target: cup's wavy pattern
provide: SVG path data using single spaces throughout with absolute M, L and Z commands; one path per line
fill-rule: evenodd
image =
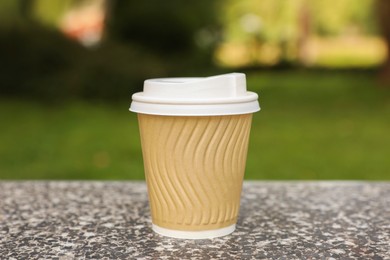
M 239 208 L 240 196 L 245 167 L 252 114 L 224 116 L 179 117 L 138 114 L 145 171 L 153 223 L 162 227 L 178 230 L 207 230 L 225 227 L 236 223 Z

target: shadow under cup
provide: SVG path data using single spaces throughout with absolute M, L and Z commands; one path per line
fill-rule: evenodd
M 175 116 L 153 115 L 138 113 L 144 164 L 154 231 L 167 236 L 182 238 L 208 238 L 226 235 L 234 231 L 238 216 L 241 191 L 245 168 L 252 117 L 252 113 L 236 115 L 206 116 Z

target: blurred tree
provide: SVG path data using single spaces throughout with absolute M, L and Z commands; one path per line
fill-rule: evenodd
M 85 48 L 78 42 L 68 38 L 58 30 L 59 22 L 68 9 L 83 2 L 95 0 L 1 0 L 0 5 L 0 21 L 6 21 L 0 25 L 0 95 L 26 96 L 41 99 L 92 98 L 108 99 L 129 98 L 131 93 L 142 88 L 142 81 L 146 78 L 188 74 L 210 73 L 214 48 L 218 38 L 218 24 L 214 14 L 218 2 L 202 0 L 190 3 L 177 0 L 166 2 L 152 0 L 139 2 L 135 1 L 108 1 L 109 14 L 104 41 L 92 48 Z
M 224 24 L 224 43 L 232 43 L 244 45 L 248 49 L 256 49 L 257 54 L 254 56 L 266 55 L 269 51 L 266 47 L 271 45 L 276 46 L 280 51 L 278 58 L 278 63 L 294 62 L 297 60 L 307 64 L 307 52 L 306 43 L 308 39 L 314 35 L 318 35 L 326 37 L 330 37 L 342 35 L 359 35 L 375 34 L 376 32 L 374 5 L 374 0 L 362 0 L 358 3 L 354 0 L 317 0 L 313 1 L 301 0 L 293 0 L 289 1 L 281 0 L 242 0 L 238 1 L 232 0 L 227 0 L 221 16 L 222 23 Z M 255 65 L 261 63 L 258 58 L 252 56 L 252 60 L 249 62 Z M 257 49 L 252 47 L 253 43 L 261 47 Z
M 35 3 L 35 0 L 20 0 L 19 3 L 20 10 L 22 15 L 25 20 L 30 21 L 31 21 L 31 10 Z
M 387 58 L 386 60 L 383 68 L 380 75 L 381 79 L 384 83 L 390 83 L 390 1 L 388 0 L 378 0 L 377 8 L 380 28 L 382 32 L 382 34 L 386 42 L 387 50 Z
M 20 6 L 20 2 L 12 0 L 4 0 L 0 1 L 0 28 L 9 27 L 14 24 L 19 23 L 21 22 L 22 18 L 22 14 Z
M 162 1 L 158 0 L 135 1 L 113 1 L 110 5 L 110 11 L 107 22 L 109 37 L 127 43 L 135 44 L 142 48 L 163 58 L 167 64 L 168 67 L 173 66 L 177 74 L 181 70 L 194 70 L 196 66 L 211 66 L 214 49 L 219 39 L 219 30 L 220 26 L 216 17 L 216 10 L 218 6 L 218 1 L 200 0 L 190 2 L 179 0 Z
M 253 35 L 258 34 L 265 40 L 270 41 L 277 42 L 282 38 L 287 38 L 295 36 L 297 27 L 295 22 L 297 18 L 297 10 L 300 5 L 300 0 L 285 1 L 281 0 L 265 0 L 261 1 L 253 0 L 244 0 L 240 1 L 228 0 L 225 5 L 221 18 L 225 26 L 224 31 L 224 39 L 230 41 L 245 41 L 253 37 Z M 257 22 L 253 19 L 247 19 L 249 14 L 252 17 L 257 17 Z
M 321 35 L 335 35 L 340 34 L 353 27 L 366 32 L 375 32 L 374 11 L 375 0 L 359 0 L 358 4 L 355 0 L 316 0 L 314 1 L 307 1 L 315 15 L 313 17 L 314 30 Z
M 29 2 L 30 7 L 26 8 L 30 13 L 33 17 L 42 23 L 51 27 L 57 27 L 60 19 L 61 19 L 65 12 L 69 10 L 73 6 L 82 3 L 86 2 L 86 0 L 29 0 L 22 0 L 22 2 Z
M 300 62 L 306 65 L 309 63 L 308 46 L 308 42 L 310 35 L 311 37 L 312 29 L 312 15 L 310 7 L 308 5 L 308 1 L 303 1 L 299 11 L 299 21 L 298 19 L 299 33 L 297 43 L 298 51 L 297 49 L 298 54 L 298 58 Z

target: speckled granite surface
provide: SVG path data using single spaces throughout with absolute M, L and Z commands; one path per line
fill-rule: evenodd
M 237 230 L 232 235 L 211 240 L 179 240 L 162 237 L 152 232 L 145 184 L 141 182 L 0 182 L 0 259 L 189 259 L 333 259 L 390 259 L 390 183 L 338 182 L 246 182 L 242 196 L 242 203 Z

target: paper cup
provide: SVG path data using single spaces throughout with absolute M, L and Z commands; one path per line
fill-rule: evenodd
M 145 172 L 152 218 L 152 227 L 155 232 L 169 237 L 195 239 L 211 238 L 227 235 L 235 230 L 240 204 L 240 197 L 245 169 L 249 137 L 253 110 L 246 113 L 232 113 L 233 109 L 225 115 L 203 115 L 198 107 L 187 107 L 186 115 L 170 115 L 153 113 L 143 113 L 137 110 L 140 132 Z M 175 104 L 175 109 L 170 108 L 172 113 L 184 104 Z M 192 108 L 192 115 L 187 115 L 189 112 Z
M 138 114 L 144 163 L 154 230 L 159 233 L 176 237 L 213 237 L 227 234 L 232 232 L 237 221 L 243 177 L 245 170 L 246 159 L 252 114 L 224 116 L 180 117 Z M 172 231 L 182 231 L 177 233 Z M 203 233 L 198 231 L 208 231 Z

